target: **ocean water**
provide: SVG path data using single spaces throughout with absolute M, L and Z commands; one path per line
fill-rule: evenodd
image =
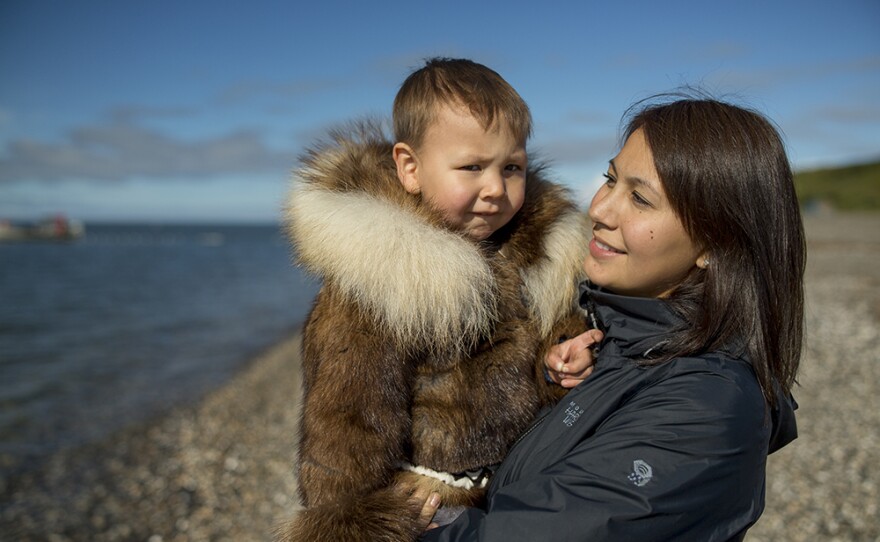
M 0 470 L 23 468 L 62 447 L 74 446 L 99 439 L 113 431 L 194 401 L 231 378 L 250 358 L 300 327 L 319 286 L 292 264 L 291 253 L 277 226 L 87 225 L 87 237 L 72 243 L 0 244 Z

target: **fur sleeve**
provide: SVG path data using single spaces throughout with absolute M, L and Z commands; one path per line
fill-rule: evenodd
M 589 329 L 585 315 L 579 310 L 573 310 L 563 318 L 558 319 L 549 334 L 545 335 L 538 352 L 535 370 L 537 391 L 542 405 L 552 405 L 562 399 L 570 390 L 552 382 L 547 382 L 544 376 L 545 359 L 549 351 L 554 345 L 581 334 Z
M 357 308 L 334 293 L 332 287 L 325 285 L 317 300 L 304 332 L 304 403 L 298 469 L 298 479 L 303 505 L 311 507 L 379 488 L 390 481 L 397 462 L 405 455 L 405 446 L 411 425 L 409 410 L 411 380 L 410 367 L 403 355 L 393 349 L 371 322 Z
M 422 503 L 411 499 L 404 493 L 393 487 L 387 487 L 365 495 L 354 497 L 350 496 L 335 502 L 301 510 L 294 519 L 280 526 L 275 537 L 276 542 L 364 542 L 413 542 L 418 538 L 422 530 L 419 519 Z

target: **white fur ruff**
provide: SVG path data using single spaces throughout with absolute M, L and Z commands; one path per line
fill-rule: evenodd
M 402 344 L 433 345 L 444 348 L 455 347 L 465 348 L 489 331 L 496 320 L 495 279 L 486 261 L 472 243 L 458 235 L 436 227 L 394 204 L 362 192 L 337 192 L 307 185 L 296 186 L 289 201 L 288 224 L 296 244 L 300 261 L 312 272 L 335 283 L 347 296 L 376 314 L 386 329 Z
M 453 487 L 469 490 L 476 487 L 483 488 L 488 484 L 489 476 L 482 476 L 478 484 L 466 476 L 458 478 L 449 473 L 436 471 L 426 467 L 420 466 L 416 466 L 406 462 L 402 462 L 398 465 L 401 469 L 421 475 L 439 480 Z
M 548 334 L 556 321 L 577 304 L 577 286 L 585 277 L 581 267 L 589 248 L 586 242 L 589 227 L 588 216 L 584 213 L 572 212 L 561 216 L 553 225 L 544 240 L 545 259 L 521 272 L 525 288 L 530 300 L 530 305 L 532 312 L 539 322 L 542 336 Z

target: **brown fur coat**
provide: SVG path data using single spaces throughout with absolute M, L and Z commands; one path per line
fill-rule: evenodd
M 415 521 L 417 514 L 402 487 L 428 483 L 441 493 L 444 505 L 476 505 L 483 490 L 454 488 L 437 480 L 398 470 L 401 461 L 449 474 L 499 463 L 519 434 L 525 430 L 541 406 L 555 401 L 565 390 L 544 381 L 542 369 L 545 350 L 564 336 L 572 336 L 586 329 L 576 305 L 576 289 L 587 244 L 587 219 L 569 199 L 564 189 L 543 179 L 538 169 L 528 171 L 524 206 L 515 217 L 486 242 L 479 243 L 448 229 L 430 207 L 403 190 L 397 178 L 389 142 L 376 130 L 364 125 L 350 134 L 337 133 L 332 143 L 312 151 L 304 160 L 287 206 L 286 228 L 301 265 L 324 280 L 305 327 L 303 349 L 304 403 L 297 468 L 303 511 L 282 529 L 284 541 L 414 540 L 418 534 Z

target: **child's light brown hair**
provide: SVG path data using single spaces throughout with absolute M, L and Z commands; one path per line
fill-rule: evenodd
M 524 145 L 531 134 L 531 116 L 528 106 L 515 89 L 496 72 L 481 64 L 465 59 L 437 58 L 427 60 L 424 66 L 408 76 L 401 86 L 394 101 L 393 110 L 394 133 L 396 141 L 405 143 L 415 148 L 419 148 L 439 106 L 460 106 L 466 108 L 486 130 L 496 126 L 508 129 L 513 136 Z

